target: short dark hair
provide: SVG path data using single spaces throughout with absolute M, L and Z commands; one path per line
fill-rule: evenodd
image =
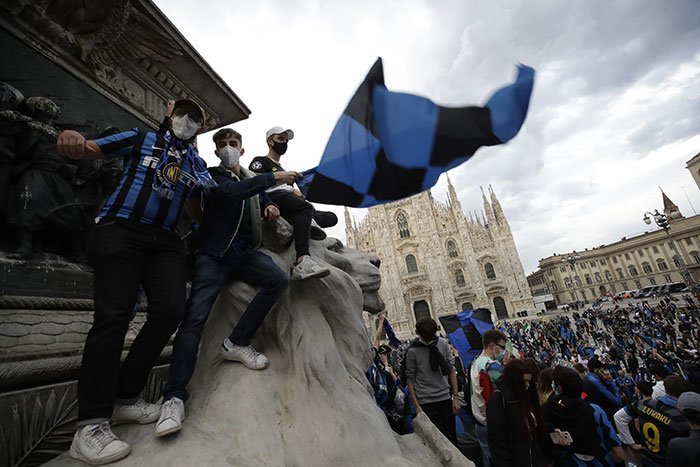
M 596 357 L 590 358 L 587 364 L 588 370 L 592 372 L 600 368 L 604 368 L 606 366 Z
M 651 397 L 653 393 L 653 384 L 649 381 L 641 379 L 636 383 L 636 387 L 641 394 L 646 397 Z
M 563 394 L 569 397 L 580 397 L 583 387 L 583 382 L 579 375 L 574 369 L 558 365 L 557 364 L 552 374 L 552 379 L 555 385 L 561 387 Z
M 233 138 L 238 140 L 242 145 L 242 138 L 241 134 L 234 130 L 230 128 L 222 128 L 215 133 L 212 137 L 212 139 L 215 144 L 220 140 L 233 137 Z
M 437 323 L 433 319 L 429 317 L 425 317 L 417 321 L 415 328 L 417 333 L 422 339 L 426 340 L 433 339 L 438 329 Z
M 579 374 L 582 373 L 586 373 L 587 371 L 587 367 L 580 363 L 577 363 L 573 365 L 574 370 L 578 372 Z
M 677 399 L 682 393 L 692 391 L 693 389 L 692 385 L 687 381 L 678 375 L 670 375 L 663 380 L 663 384 L 667 395 Z
M 483 348 L 486 348 L 489 344 L 493 343 L 497 343 L 501 341 L 507 341 L 508 339 L 506 335 L 502 332 L 496 329 L 490 329 L 483 334 L 482 339 Z
M 653 364 L 650 368 L 651 373 L 656 376 L 660 376 L 662 380 L 664 378 L 665 378 L 670 375 L 671 375 L 671 371 L 668 370 L 668 368 L 661 364 L 657 363 L 658 364 Z

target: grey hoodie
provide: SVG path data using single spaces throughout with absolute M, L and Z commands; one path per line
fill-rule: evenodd
M 405 366 L 407 383 L 413 383 L 415 388 L 416 396 L 420 404 L 438 402 L 450 399 L 450 389 L 448 376 L 442 375 L 440 369 L 432 369 L 430 365 L 430 350 L 426 347 L 412 347 L 407 350 Z M 437 341 L 437 347 L 448 363 L 453 372 L 455 359 L 450 350 L 449 343 L 444 339 L 438 336 Z

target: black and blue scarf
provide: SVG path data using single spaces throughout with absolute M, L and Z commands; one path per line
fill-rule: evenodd
M 163 136 L 165 143 L 163 153 L 157 164 L 153 184 L 153 188 L 160 198 L 172 200 L 175 194 L 175 190 L 181 174 L 183 162 L 192 167 L 194 182 L 206 192 L 217 185 L 208 172 L 205 162 L 200 158 L 193 144 L 178 139 L 168 131 Z

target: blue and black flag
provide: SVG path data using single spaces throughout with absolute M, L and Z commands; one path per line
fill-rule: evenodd
M 353 97 L 334 128 L 318 166 L 306 172 L 303 180 L 298 183 L 308 200 L 321 203 L 357 207 L 368 207 L 408 197 L 434 186 L 441 173 L 457 166 L 469 159 L 480 147 L 504 144 L 518 133 L 526 117 L 534 81 L 534 69 L 520 64 L 515 82 L 496 91 L 484 107 L 469 107 L 451 108 L 439 106 L 425 98 L 414 95 L 389 91 L 385 86 L 381 58 L 379 58 Z
M 489 309 L 482 308 L 478 308 L 474 310 L 466 310 L 453 315 L 439 317 L 441 325 L 449 340 L 457 350 L 465 367 L 469 366 L 474 358 L 480 354 L 483 349 L 482 336 L 487 330 L 495 328 L 494 327 Z

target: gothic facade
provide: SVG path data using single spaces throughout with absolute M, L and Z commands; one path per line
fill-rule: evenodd
M 376 254 L 381 260 L 382 282 L 380 293 L 386 305 L 386 314 L 399 338 L 411 338 L 417 320 L 425 316 L 437 317 L 483 306 L 491 310 L 494 321 L 510 317 L 523 310 L 533 311 L 534 304 L 510 228 L 497 197 L 489 186 L 488 196 L 482 191 L 484 211 L 480 215 L 472 214 L 465 216 L 453 185 L 448 178 L 448 202 L 444 204 L 434 199 L 429 191 L 395 202 L 369 208 L 366 217 L 358 223 L 354 222 L 346 208 L 345 215 L 347 245 L 355 249 Z

